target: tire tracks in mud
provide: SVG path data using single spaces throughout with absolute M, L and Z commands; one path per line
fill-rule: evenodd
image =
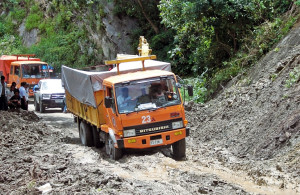
M 78 166 L 82 166 L 88 169 L 99 169 L 104 172 L 115 175 L 122 179 L 128 188 L 132 185 L 141 189 L 138 193 L 147 192 L 152 187 L 153 193 L 183 193 L 188 192 L 193 194 L 206 193 L 212 194 L 219 193 L 242 194 L 296 194 L 300 192 L 294 184 L 286 183 L 284 188 L 280 187 L 280 182 L 276 181 L 273 177 L 264 176 L 263 178 L 267 183 L 260 184 L 248 175 L 247 171 L 235 171 L 225 166 L 219 164 L 217 159 L 201 159 L 201 154 L 198 154 L 200 159 L 194 160 L 188 156 L 195 155 L 189 148 L 194 147 L 193 142 L 188 144 L 187 153 L 187 159 L 184 161 L 176 161 L 168 156 L 168 147 L 155 152 L 135 153 L 126 154 L 119 162 L 114 162 L 107 157 L 103 149 L 88 148 L 80 145 L 78 137 L 78 131 L 73 121 L 71 114 L 66 114 L 49 111 L 44 114 L 36 113 L 43 118 L 44 122 L 58 131 L 62 132 L 62 137 L 67 137 L 71 139 L 73 143 L 65 143 L 61 148 L 61 152 L 71 153 L 74 161 L 78 163 Z M 169 190 L 165 191 L 167 187 Z

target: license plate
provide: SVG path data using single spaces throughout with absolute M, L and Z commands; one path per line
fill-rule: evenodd
M 64 101 L 61 99 L 59 99 L 54 101 L 57 103 L 62 103 Z
M 156 145 L 164 143 L 163 142 L 163 140 L 162 139 L 159 139 L 155 140 L 150 140 L 150 145 Z

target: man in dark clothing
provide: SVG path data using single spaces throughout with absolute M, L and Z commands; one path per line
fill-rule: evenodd
M 3 76 L 1 76 L 0 91 L 0 110 L 7 110 L 8 108 L 7 104 L 6 89 L 5 77 Z
M 10 109 L 19 109 L 21 106 L 21 98 L 19 94 L 19 90 L 17 89 L 15 89 L 14 94 L 8 102 L 8 107 L 9 105 Z

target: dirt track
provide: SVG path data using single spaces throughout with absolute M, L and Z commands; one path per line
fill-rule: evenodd
M 31 134 L 30 139 L 20 139 L 27 140 L 27 144 L 14 144 L 10 145 L 7 139 L 1 139 L 2 160 L 0 166 L 0 192 L 5 194 L 13 192 L 20 194 L 38 192 L 37 188 L 49 182 L 52 189 L 51 193 L 73 193 L 77 192 L 84 193 L 104 194 L 111 193 L 115 194 L 124 193 L 144 194 L 148 193 L 153 194 L 236 194 L 296 194 L 300 192 L 299 185 L 288 179 L 288 175 L 278 172 L 277 177 L 263 174 L 267 168 L 262 164 L 254 170 L 252 166 L 247 170 L 249 165 L 253 166 L 255 162 L 243 162 L 243 159 L 238 159 L 223 148 L 213 148 L 209 145 L 197 143 L 192 134 L 188 139 L 186 160 L 176 161 L 172 159 L 168 148 L 158 149 L 154 151 L 128 151 L 120 161 L 113 161 L 108 158 L 103 149 L 90 148 L 82 146 L 79 141 L 77 128 L 71 114 L 64 114 L 57 110 L 50 110 L 43 114 L 37 113 L 41 121 L 32 120 L 28 122 L 28 129 L 20 127 L 21 131 L 17 130 L 13 131 L 15 136 L 25 131 Z M 8 136 L 12 133 L 5 130 L 4 135 Z M 30 128 L 30 123 L 36 128 Z M 17 124 L 14 129 L 19 129 Z

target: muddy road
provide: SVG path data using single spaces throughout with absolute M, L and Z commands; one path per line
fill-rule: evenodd
M 85 147 L 80 144 L 77 127 L 71 114 L 64 114 L 59 110 L 51 109 L 42 114 L 37 112 L 36 115 L 41 119 L 34 121 L 26 121 L 32 124 L 28 129 L 24 128 L 19 131 L 16 127 L 13 133 L 23 135 L 24 131 L 31 134 L 31 139 L 19 139 L 24 142 L 10 145 L 6 138 L 1 140 L 2 150 L 2 160 L 0 166 L 0 194 L 7 194 L 13 192 L 19 194 L 39 192 L 38 187 L 48 184 L 48 190 L 52 193 L 66 193 L 119 194 L 144 194 L 148 193 L 153 194 L 295 194 L 300 193 L 299 184 L 283 172 L 273 169 L 276 163 L 268 162 L 249 161 L 237 158 L 224 148 L 212 148 L 210 144 L 198 144 L 192 134 L 187 140 L 187 156 L 185 160 L 176 161 L 171 158 L 169 148 L 158 148 L 153 151 L 137 151 L 133 150 L 127 151 L 121 160 L 117 161 L 110 160 L 103 149 Z M 5 136 L 9 138 L 11 132 L 5 131 Z M 23 114 L 25 123 L 27 114 Z M 28 108 L 33 111 L 33 105 Z

